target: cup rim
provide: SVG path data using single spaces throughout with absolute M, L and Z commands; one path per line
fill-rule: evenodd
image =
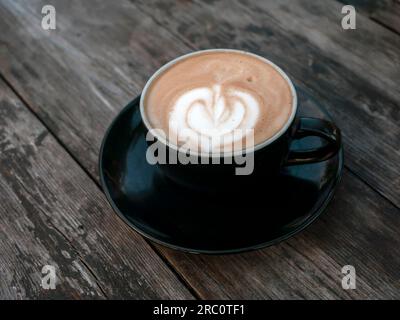
M 251 147 L 244 149 L 236 150 L 228 152 L 211 153 L 205 152 L 197 152 L 190 149 L 190 155 L 211 158 L 215 157 L 222 158 L 227 155 L 232 156 L 241 155 L 259 150 L 269 145 L 283 135 L 289 128 L 294 121 L 297 110 L 298 99 L 296 90 L 289 76 L 277 65 L 268 59 L 253 53 L 242 50 L 232 49 L 224 49 L 221 48 L 217 49 L 210 49 L 194 51 L 180 56 L 168 62 L 159 68 L 147 81 L 142 91 L 140 99 L 140 112 L 143 123 L 148 130 L 154 132 L 154 136 L 162 143 L 169 148 L 171 148 L 180 153 L 179 147 L 156 133 L 156 128 L 152 128 L 147 118 L 144 108 L 144 102 L 147 92 L 153 81 L 159 77 L 163 72 L 182 60 L 201 54 L 215 52 L 227 52 L 238 53 L 254 57 L 270 65 L 285 79 L 289 86 L 292 97 L 292 108 L 291 113 L 287 121 L 283 127 L 271 137 Z

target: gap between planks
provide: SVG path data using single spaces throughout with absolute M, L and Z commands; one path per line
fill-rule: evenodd
M 62 141 L 59 140 L 59 139 L 46 124 L 40 116 L 35 113 L 31 107 L 26 101 L 7 80 L 0 72 L 0 77 L 4 82 L 21 101 L 28 110 L 48 131 L 54 138 L 61 147 L 63 147 L 69 155 L 94 183 L 97 187 L 103 193 L 102 189 L 99 183 L 96 178 L 85 169 L 78 160 L 69 150 Z M 158 248 L 156 244 L 153 243 L 145 238 L 144 239 L 171 271 L 177 278 L 193 296 L 197 299 L 204 299 L 199 292 L 197 292 L 196 288 L 191 286 L 188 281 L 184 278 L 174 266 L 172 262 L 163 254 L 161 249 Z M 381 197 L 385 201 L 391 204 L 393 207 L 398 208 L 397 206 L 369 184 L 350 168 L 345 164 L 345 169 L 349 171 L 353 176 Z M 84 260 L 80 256 L 80 259 L 83 264 L 88 270 L 88 271 L 94 278 L 99 288 L 107 299 L 104 289 L 100 285 L 98 281 L 97 275 L 90 268 Z M 68 241 L 67 237 L 65 241 Z
M 54 133 L 47 125 L 40 116 L 35 113 L 33 109 L 26 100 L 5 77 L 1 72 L 0 74 L 0 78 L 10 89 L 23 104 L 25 108 L 29 111 L 32 116 L 40 122 L 40 123 L 66 152 L 83 171 L 96 186 L 101 192 L 104 195 L 103 189 L 98 181 L 79 161 L 75 156 L 61 140 Z M 156 254 L 164 263 L 168 268 L 177 278 L 182 284 L 197 300 L 201 299 L 200 295 L 196 291 L 186 280 L 173 266 L 169 260 L 164 256 L 154 243 L 144 237 L 142 238 L 148 243 L 151 248 Z M 98 281 L 98 276 L 94 272 L 83 259 L 80 255 L 78 251 L 74 248 L 78 255 L 80 260 L 86 268 L 90 274 L 94 277 L 95 281 L 105 298 L 107 298 L 104 288 L 102 288 Z M 57 228 L 55 228 L 63 237 L 66 241 L 70 242 L 68 238 Z
M 60 141 L 58 137 L 51 131 L 43 120 L 38 116 L 27 102 L 1 74 L 0 76 L 11 89 L 29 110 L 41 123 L 49 132 L 56 140 L 66 151 L 83 170 L 97 186 L 101 190 L 100 186 L 97 179 L 90 174 L 86 169 L 77 159 L 70 151 L 66 145 Z M 191 286 L 180 275 L 173 266 L 170 262 L 151 242 L 146 239 L 146 241 L 150 246 L 162 260 L 165 264 L 166 263 L 171 270 L 189 291 L 193 295 L 197 298 L 201 298 Z M 346 169 L 350 171 L 353 175 L 362 181 L 366 185 L 371 189 L 397 208 L 399 207 L 395 205 L 391 201 L 387 199 L 384 195 L 369 184 L 345 164 Z M 186 44 L 186 45 L 194 50 L 197 50 L 197 48 L 189 43 L 183 38 L 166 28 L 166 31 Z M 157 24 L 161 26 L 156 19 L 149 14 L 142 11 L 144 13 L 148 16 Z M 375 23 L 379 24 L 378 22 L 374 21 Z
M 181 41 L 189 48 L 194 51 L 199 50 L 198 48 L 179 34 L 178 34 L 169 28 L 167 28 L 162 24 L 151 14 L 145 10 L 141 10 L 142 13 L 150 18 L 157 25 L 162 28 L 171 35 Z M 385 194 L 368 182 L 358 174 L 350 167 L 345 162 L 344 167 L 348 170 L 357 178 L 361 181 L 372 190 L 376 193 L 380 195 L 383 199 L 387 201 L 396 208 L 400 210 L 400 207 L 387 197 Z M 368 18 L 377 24 L 383 27 L 388 28 L 378 21 L 373 20 L 369 15 Z M 129 0 L 131 4 L 139 9 L 133 1 Z M 337 0 L 332 0 L 333 2 L 342 3 L 341 1 Z

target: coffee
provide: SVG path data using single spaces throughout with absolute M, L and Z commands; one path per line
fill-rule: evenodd
M 151 80 L 145 92 L 144 101 L 144 113 L 151 127 L 155 129 L 160 129 L 165 133 L 170 144 L 179 146 L 183 144 L 192 150 L 204 152 L 228 151 L 242 149 L 245 142 L 247 147 L 260 144 L 277 134 L 287 123 L 292 113 L 292 104 L 293 100 L 292 89 L 288 81 L 277 68 L 260 57 L 242 52 L 234 51 L 217 51 L 205 51 L 194 55 L 190 55 L 169 65 Z

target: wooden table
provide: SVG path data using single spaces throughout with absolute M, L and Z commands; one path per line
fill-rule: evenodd
M 400 18 L 399 1 L 351 1 L 357 8 L 357 30 L 344 30 L 341 26 L 343 4 L 334 0 L 234 1 L 96 0 L 0 0 L 0 298 L 36 298 L 231 299 L 317 299 L 400 299 Z M 149 76 L 160 66 L 174 57 L 194 50 L 217 47 L 244 49 L 264 56 L 278 63 L 294 80 L 297 85 L 326 107 L 343 132 L 346 163 L 342 181 L 327 213 L 302 233 L 279 245 L 249 253 L 223 256 L 193 255 L 175 251 L 151 243 L 126 226 L 110 208 L 99 185 L 97 163 L 100 144 L 107 127 L 120 110 L 140 92 Z M 55 290 L 46 290 L 41 287 L 43 265 L 55 265 L 58 282 Z M 49 3 L 56 8 L 56 30 L 42 30 L 42 6 Z M 343 290 L 341 268 L 352 264 L 356 270 L 356 290 Z

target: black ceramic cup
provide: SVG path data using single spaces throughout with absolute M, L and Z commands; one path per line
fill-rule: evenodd
M 290 79 L 283 70 L 269 60 L 254 54 L 243 51 L 228 49 L 212 49 L 195 52 L 179 57 L 163 66 L 148 80 L 141 95 L 140 106 L 141 117 L 148 132 L 148 141 L 149 147 L 156 143 L 164 148 L 167 161 L 161 162 L 147 157 L 148 161 L 158 165 L 163 173 L 173 181 L 196 189 L 208 192 L 220 191 L 243 188 L 249 183 L 253 183 L 259 179 L 273 179 L 280 171 L 285 166 L 299 165 L 327 160 L 336 154 L 341 146 L 341 132 L 333 123 L 322 119 L 297 117 L 298 102 L 295 87 Z M 268 139 L 247 149 L 221 154 L 190 152 L 183 151 L 177 146 L 169 142 L 165 136 L 161 134 L 151 126 L 146 116 L 144 102 L 148 88 L 157 77 L 183 59 L 209 51 L 230 52 L 236 52 L 253 56 L 274 67 L 287 82 L 290 88 L 292 97 L 292 109 L 289 119 L 277 133 Z M 313 149 L 303 150 L 296 150 L 291 147 L 293 141 L 311 136 L 319 137 L 323 142 Z M 190 159 L 184 163 L 175 159 Z

